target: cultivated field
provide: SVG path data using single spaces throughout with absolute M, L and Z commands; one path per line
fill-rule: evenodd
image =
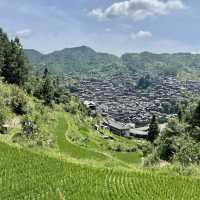
M 48 157 L 44 155 L 37 154 L 2 143 L 0 143 L 0 199 L 10 200 L 35 199 L 56 200 L 60 199 L 85 200 L 96 200 L 100 199 L 111 200 L 111 199 L 116 200 L 118 199 L 123 200 L 158 200 L 173 200 L 196 200 L 200 199 L 200 180 L 197 179 L 159 175 L 148 173 L 112 170 L 100 168 L 87 167 L 83 165 L 78 165 L 66 162 L 62 160 Z

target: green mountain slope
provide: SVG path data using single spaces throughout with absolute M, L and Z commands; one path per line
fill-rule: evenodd
M 119 57 L 109 54 L 103 53 L 99 53 L 90 48 L 85 46 L 73 48 L 67 48 L 60 51 L 56 51 L 52 53 L 44 55 L 36 51 L 32 50 L 24 50 L 29 59 L 30 63 L 34 66 L 37 71 L 45 68 L 43 67 L 48 67 L 51 71 L 56 72 L 62 72 L 66 73 L 77 72 L 85 73 L 98 72 L 102 72 L 102 74 L 107 72 L 112 73 L 118 71 L 124 71 L 155 72 L 172 73 L 176 74 L 183 71 L 188 73 L 195 74 L 200 68 L 200 55 L 198 54 L 183 53 L 167 54 L 156 54 L 148 52 L 138 53 L 127 53 Z
M 31 64 L 37 68 L 35 69 L 39 69 L 45 66 L 47 66 L 51 71 L 58 72 L 70 73 L 73 72 L 88 72 L 86 73 L 93 71 L 108 71 L 113 69 L 114 68 L 118 68 L 123 66 L 123 65 L 120 59 L 116 56 L 110 54 L 100 53 L 95 52 L 94 50 L 90 48 L 85 46 L 80 46 L 82 47 L 71 48 L 67 48 L 60 51 L 56 51 L 52 53 L 44 55 L 32 50 L 25 50 L 25 52 Z
M 200 68 L 200 55 L 196 54 L 185 53 L 167 54 L 155 54 L 147 52 L 142 52 L 144 53 L 136 54 L 133 53 L 125 54 L 122 57 L 123 62 L 128 68 L 128 69 L 136 71 L 156 71 L 161 72 L 172 73 L 176 74 L 181 71 L 199 70 Z
M 43 55 L 39 52 L 35 50 L 31 49 L 27 49 L 26 51 L 25 49 L 25 52 L 28 58 L 30 63 L 34 65 L 40 62 L 42 58 Z

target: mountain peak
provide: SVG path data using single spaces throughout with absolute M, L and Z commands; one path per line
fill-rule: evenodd
M 87 46 L 83 46 L 85 45 L 77 47 L 70 48 L 68 49 L 74 50 L 78 50 L 86 52 L 96 53 L 96 51 L 91 48 Z

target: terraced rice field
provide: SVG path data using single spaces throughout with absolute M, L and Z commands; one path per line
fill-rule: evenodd
M 65 153 L 70 156 L 79 159 L 90 159 L 102 161 L 100 160 L 106 160 L 107 158 L 106 156 L 100 153 L 84 148 L 82 148 L 77 145 L 75 145 L 71 143 L 67 140 L 65 135 L 67 130 L 68 130 L 68 124 L 66 119 L 66 115 L 62 114 L 64 113 L 59 113 L 57 116 L 57 120 L 56 125 L 54 128 L 54 133 L 56 136 L 57 141 L 60 152 Z
M 140 164 L 142 155 L 140 153 L 134 152 L 129 153 L 125 152 L 123 153 L 119 152 L 115 152 L 107 150 L 102 150 L 102 144 L 107 145 L 108 147 L 108 143 L 102 139 L 100 135 L 97 135 L 94 131 L 85 126 L 80 131 L 73 121 L 73 117 L 61 112 L 62 113 L 55 113 L 55 119 L 51 130 L 55 136 L 58 146 L 59 152 L 76 159 L 81 160 L 92 161 L 101 163 L 102 165 L 111 166 L 119 166 L 119 165 L 124 167 L 130 165 Z M 81 136 L 87 136 L 90 145 L 86 147 L 80 145 L 75 142 L 71 142 L 66 136 L 66 133 L 70 133 L 75 131 L 75 133 L 79 132 Z M 124 138 L 120 138 L 120 140 L 124 140 L 123 142 L 127 144 L 130 140 Z M 117 136 L 112 135 L 115 137 L 115 143 L 118 139 Z M 83 130 L 88 128 L 90 130 Z
M 68 199 L 77 200 L 99 200 L 103 199 L 108 200 L 156 200 L 200 200 L 200 180 L 196 179 L 179 177 L 173 177 L 148 173 L 112 170 L 108 169 L 87 167 L 82 165 L 78 165 L 66 162 L 62 160 L 48 157 L 44 155 L 36 154 L 23 149 L 19 149 L 0 142 L 0 199 L 7 200 L 33 200 L 41 199 L 48 200 Z

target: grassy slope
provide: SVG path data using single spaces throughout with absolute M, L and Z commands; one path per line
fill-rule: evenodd
M 155 175 L 150 173 L 134 172 L 123 170 L 113 170 L 89 167 L 68 163 L 61 160 L 33 153 L 24 149 L 18 149 L 3 143 L 0 143 L 0 195 L 1 199 L 13 199 L 17 200 L 26 199 L 52 199 L 50 200 L 59 199 L 88 200 L 107 200 L 115 199 L 126 200 L 130 199 L 139 200 L 173 200 L 186 200 L 190 199 L 197 200 L 200 198 L 200 180 L 188 178 L 159 175 Z
M 56 119 L 53 125 L 53 133 L 55 134 L 59 151 L 59 152 L 76 159 L 83 160 L 97 161 L 106 166 L 116 166 L 131 167 L 130 165 L 140 164 L 142 155 L 140 153 L 132 152 L 128 153 L 116 152 L 106 149 L 110 144 L 108 143 L 116 143 L 120 142 L 127 146 L 133 146 L 134 142 L 127 139 L 112 135 L 115 141 L 107 141 L 102 139 L 101 135 L 90 128 L 88 124 L 82 124 L 80 128 L 77 126 L 75 121 L 79 119 L 77 117 L 67 113 L 59 112 L 61 113 L 55 113 Z M 78 132 L 79 141 L 72 142 L 67 136 L 71 133 L 76 135 Z M 83 140 L 87 137 L 87 141 Z M 111 134 L 106 132 L 105 134 Z
M 59 148 L 59 149 L 62 153 L 66 153 L 71 156 L 80 159 L 85 159 L 83 158 L 90 159 L 88 158 L 98 160 L 106 159 L 106 155 L 105 157 L 104 155 L 94 151 L 91 151 L 85 148 L 81 148 L 80 146 L 70 143 L 66 138 L 66 133 L 68 129 L 69 125 L 67 121 L 66 116 L 64 113 L 58 113 L 57 115 L 57 119 L 55 127 L 54 134 L 56 134 L 57 141 Z

